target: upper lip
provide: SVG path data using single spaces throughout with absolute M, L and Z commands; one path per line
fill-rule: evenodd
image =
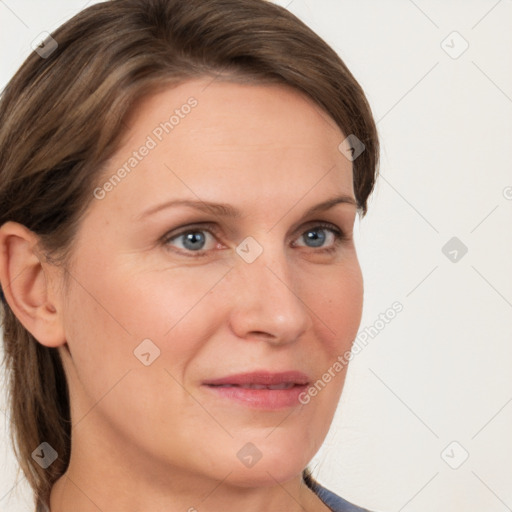
M 309 378 L 304 372 L 297 371 L 271 372 L 267 371 L 257 371 L 253 372 L 236 374 L 216 379 L 207 380 L 203 382 L 203 384 L 210 385 L 245 385 L 249 384 L 270 385 L 285 383 L 293 383 L 299 385 L 304 385 L 309 383 Z

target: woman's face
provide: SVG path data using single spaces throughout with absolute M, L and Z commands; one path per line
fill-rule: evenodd
M 60 307 L 69 352 L 60 347 L 71 391 L 74 461 L 109 464 L 150 477 L 174 470 L 181 475 L 222 479 L 244 486 L 275 484 L 297 476 L 317 452 L 327 433 L 342 390 L 346 370 L 335 372 L 329 382 L 304 405 L 296 396 L 308 386 L 292 390 L 248 389 L 240 383 L 262 383 L 253 376 L 238 382 L 230 376 L 254 372 L 301 372 L 312 386 L 350 348 L 360 323 L 363 289 L 362 277 L 352 237 L 355 215 L 352 164 L 337 148 L 346 137 L 317 105 L 286 86 L 237 84 L 206 80 L 191 81 L 144 99 L 127 121 L 128 130 L 120 149 L 110 161 L 78 233 L 70 266 L 70 285 Z M 309 210 L 340 195 L 349 199 L 308 214 Z M 226 386 L 207 386 L 206 382 L 227 377 Z M 344 232 L 346 239 L 337 240 L 336 230 Z M 166 207 L 172 201 L 190 202 Z

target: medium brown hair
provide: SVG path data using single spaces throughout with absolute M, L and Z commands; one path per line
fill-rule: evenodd
M 355 135 L 366 148 L 353 162 L 353 185 L 359 211 L 364 217 L 378 171 L 379 143 L 371 110 L 362 89 L 335 51 L 294 15 L 283 8 L 264 0 L 113 0 L 88 7 L 51 33 L 58 46 L 47 56 L 33 51 L 7 85 L 0 99 L 0 225 L 8 221 L 19 222 L 38 235 L 49 262 L 66 266 L 82 216 L 93 199 L 93 190 L 99 180 L 102 167 L 114 153 L 125 130 L 124 121 L 139 100 L 157 90 L 195 78 L 208 77 L 248 82 L 285 84 L 307 95 L 334 120 L 345 136 Z M 22 326 L 2 296 L 4 363 L 7 369 L 12 443 L 20 466 L 34 491 L 37 504 L 48 504 L 51 486 L 68 468 L 71 445 L 71 423 L 69 397 L 66 378 L 57 349 L 43 346 Z M 41 468 L 30 455 L 41 442 L 48 442 L 58 453 L 58 459 L 46 469 Z M 308 485 L 314 482 L 308 469 L 303 475 Z

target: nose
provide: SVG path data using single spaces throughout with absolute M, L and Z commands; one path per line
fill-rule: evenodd
M 273 345 L 282 345 L 292 343 L 298 340 L 312 325 L 311 310 L 308 306 L 306 297 L 301 297 L 300 277 L 287 259 L 284 247 L 277 248 L 265 248 L 257 259 L 250 263 L 242 259 L 237 260 L 235 267 L 230 273 L 230 283 L 233 301 L 233 306 L 230 313 L 230 326 L 237 336 L 243 339 L 258 339 L 266 341 Z

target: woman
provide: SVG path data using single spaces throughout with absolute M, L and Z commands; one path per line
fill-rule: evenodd
M 263 0 L 114 0 L 89 7 L 60 27 L 29 57 L 9 83 L 0 102 L 0 253 L 5 361 L 10 376 L 11 416 L 19 462 L 35 492 L 37 510 L 66 511 L 206 510 L 289 511 L 363 511 L 314 481 L 306 466 L 324 441 L 338 403 L 347 371 L 341 355 L 349 352 L 361 319 L 363 284 L 352 235 L 356 214 L 364 214 L 377 175 L 378 141 L 375 124 L 363 91 L 336 53 L 290 12 Z

